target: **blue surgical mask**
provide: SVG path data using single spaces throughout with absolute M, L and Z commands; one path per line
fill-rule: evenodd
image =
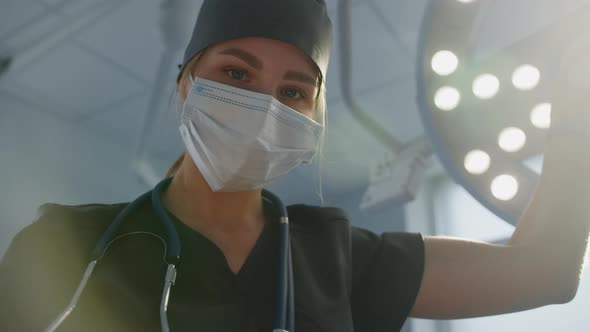
M 192 87 L 182 107 L 179 130 L 188 152 L 213 191 L 241 191 L 259 188 L 288 173 L 299 165 L 309 163 L 317 152 L 324 127 L 320 124 L 297 111 L 281 103 L 270 95 L 248 91 L 198 77 L 193 83 L 191 76 Z

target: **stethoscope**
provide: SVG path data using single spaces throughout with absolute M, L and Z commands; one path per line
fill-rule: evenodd
M 167 308 L 171 287 L 175 284 L 176 274 L 176 266 L 179 262 L 181 250 L 180 239 L 173 223 L 161 202 L 161 195 L 171 182 L 172 178 L 166 178 L 156 185 L 154 189 L 143 194 L 124 208 L 114 219 L 97 243 L 91 255 L 91 260 L 87 267 L 70 303 L 66 308 L 50 325 L 44 332 L 54 332 L 71 313 L 76 306 L 81 295 L 97 263 L 102 257 L 112 242 L 116 239 L 116 232 L 127 217 L 151 197 L 151 203 L 158 219 L 165 228 L 165 260 L 168 265 L 166 273 L 160 307 L 160 318 L 162 331 L 169 332 L 169 327 L 167 315 Z M 279 262 L 277 276 L 277 289 L 273 332 L 295 332 L 294 286 L 289 231 L 289 224 L 287 211 L 281 200 L 275 195 L 268 191 L 263 189 L 262 194 L 264 198 L 269 200 L 280 213 L 280 229 Z

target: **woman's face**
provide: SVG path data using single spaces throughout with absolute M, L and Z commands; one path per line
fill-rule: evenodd
M 193 77 L 199 77 L 240 88 L 271 95 L 284 104 L 308 116 L 313 118 L 320 81 L 317 70 L 305 53 L 295 46 L 280 41 L 264 38 L 257 38 L 252 37 L 232 40 L 216 44 L 205 51 L 191 71 Z M 190 81 L 187 79 L 180 82 L 179 95 L 181 103 L 185 100 L 190 88 Z

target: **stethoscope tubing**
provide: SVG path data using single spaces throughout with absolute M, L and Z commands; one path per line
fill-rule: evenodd
M 80 283 L 67 308 L 46 328 L 44 332 L 54 332 L 73 311 L 97 264 L 113 241 L 124 220 L 134 212 L 138 210 L 139 206 L 151 199 L 152 207 L 165 230 L 165 259 L 168 265 L 164 283 L 160 307 L 160 314 L 161 328 L 163 332 L 169 332 L 169 327 L 167 315 L 167 309 L 171 291 L 177 277 L 176 265 L 180 260 L 181 242 L 173 222 L 162 204 L 161 197 L 162 193 L 172 181 L 172 177 L 163 180 L 156 185 L 154 189 L 143 194 L 125 207 L 113 220 L 102 235 L 91 254 L 91 260 L 87 267 Z M 279 258 L 277 277 L 277 284 L 274 325 L 273 332 L 295 332 L 295 299 L 290 237 L 289 232 L 289 222 L 287 209 L 279 198 L 267 190 L 263 189 L 262 193 L 264 197 L 269 199 L 280 214 L 280 229 Z

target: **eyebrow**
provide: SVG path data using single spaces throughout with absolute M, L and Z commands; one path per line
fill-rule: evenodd
M 284 75 L 283 79 L 297 81 L 314 86 L 314 87 L 317 86 L 318 80 L 307 74 L 302 72 L 293 71 L 289 71 Z
M 239 58 L 247 63 L 254 68 L 258 70 L 262 69 L 263 65 L 262 66 L 262 61 L 254 55 L 248 52 L 238 48 L 228 48 L 219 52 L 218 54 L 231 55 Z
M 228 48 L 221 51 L 217 54 L 229 55 L 234 56 L 242 60 L 247 63 L 255 69 L 260 70 L 263 68 L 263 63 L 259 58 L 252 54 L 242 49 L 233 47 L 232 48 Z M 317 78 L 315 78 L 305 73 L 297 71 L 289 71 L 284 75 L 283 79 L 288 80 L 296 81 L 314 86 L 315 87 L 317 86 L 318 82 Z

